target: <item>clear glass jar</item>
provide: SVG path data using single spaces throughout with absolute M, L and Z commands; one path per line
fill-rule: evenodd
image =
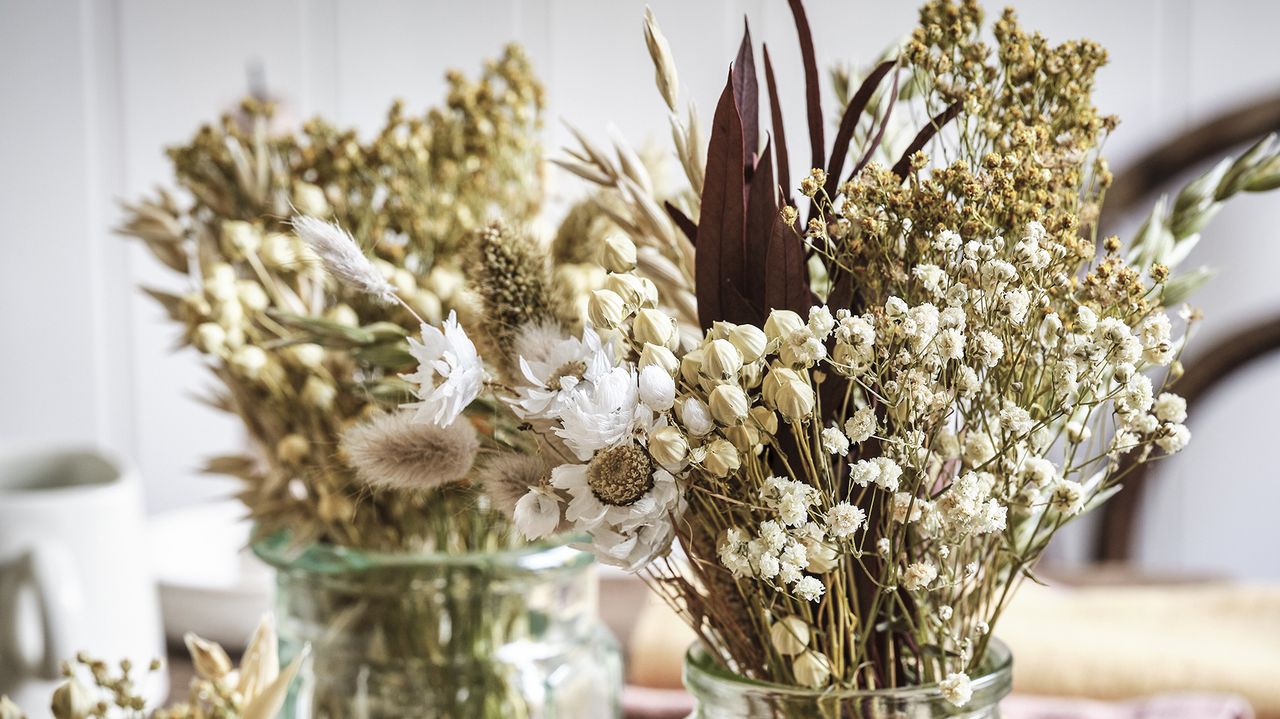
M 275 603 L 282 664 L 311 644 L 311 657 L 292 688 L 282 716 L 333 719 L 400 719 L 406 717 L 453 717 L 469 719 L 603 718 L 619 716 L 622 681 L 621 657 L 617 644 L 597 618 L 597 582 L 593 557 L 563 544 L 459 555 L 427 553 L 373 553 L 326 545 L 293 548 L 286 536 L 276 536 L 254 544 L 255 554 L 276 568 L 277 590 Z
M 994 639 L 988 647 L 981 673 L 972 677 L 973 696 L 964 707 L 957 707 L 942 697 L 936 685 L 875 691 L 812 690 L 751 680 L 738 675 L 723 667 L 712 655 L 696 643 L 687 653 L 684 665 L 684 684 L 697 703 L 689 719 L 872 719 L 930 719 L 936 717 L 975 719 L 999 719 L 1000 713 L 998 704 L 1010 691 L 1012 684 L 1012 657 L 1006 645 Z

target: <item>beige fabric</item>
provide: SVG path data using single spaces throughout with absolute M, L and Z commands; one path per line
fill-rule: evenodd
M 1050 589 L 1028 583 L 1023 587 L 997 626 L 997 635 L 1011 645 L 1015 659 L 1015 692 L 1031 694 L 1085 697 L 1110 700 L 1166 693 L 1211 692 L 1237 693 L 1250 701 L 1260 719 L 1280 719 L 1280 587 L 1232 585 Z M 631 640 L 630 673 L 633 682 L 644 686 L 679 687 L 683 654 L 694 636 L 661 601 L 653 597 L 643 610 Z
M 1259 718 L 1280 719 L 1280 587 L 1218 584 L 1202 586 L 1052 589 L 1034 585 L 1024 586 L 998 624 L 996 633 L 1013 648 L 1015 692 L 1114 699 L 1170 692 L 1234 692 L 1248 698 Z

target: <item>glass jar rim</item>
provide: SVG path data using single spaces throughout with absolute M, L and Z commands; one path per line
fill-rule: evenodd
M 684 664 L 684 684 L 695 697 L 719 689 L 784 699 L 818 698 L 844 700 L 878 699 L 885 700 L 919 700 L 941 696 L 938 683 L 875 690 L 863 689 L 811 689 L 749 678 L 729 670 L 700 642 L 694 642 L 686 652 Z M 990 700 L 997 701 L 1009 692 L 1011 687 L 1013 658 L 1009 647 L 997 638 L 992 637 L 980 666 L 983 671 L 970 682 L 974 697 L 972 702 L 981 700 L 984 695 L 991 694 Z
M 459 567 L 500 568 L 529 572 L 566 571 L 581 569 L 593 563 L 594 557 L 588 552 L 575 548 L 584 538 L 574 535 L 564 535 L 524 546 L 490 550 L 461 552 L 368 550 L 323 542 L 296 543 L 286 529 L 253 540 L 249 546 L 258 558 L 276 569 L 304 568 L 310 572 L 336 573 L 388 567 L 439 566 Z

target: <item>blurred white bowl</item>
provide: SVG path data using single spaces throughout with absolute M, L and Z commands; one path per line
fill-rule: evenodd
M 150 521 L 149 531 L 154 571 L 158 584 L 166 637 L 170 642 L 179 643 L 188 630 L 216 642 L 233 651 L 243 649 L 263 614 L 270 609 L 272 575 L 269 568 L 256 558 L 247 547 L 251 524 L 246 518 L 244 506 L 234 500 L 173 510 L 156 515 Z

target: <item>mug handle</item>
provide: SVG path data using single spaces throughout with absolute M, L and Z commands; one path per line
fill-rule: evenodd
M 41 654 L 34 664 L 25 668 L 37 678 L 53 680 L 61 677 L 60 664 L 73 658 L 77 650 L 73 644 L 83 596 L 73 560 L 62 546 L 46 545 L 31 548 L 14 566 L 8 582 L 0 585 L 0 601 L 0 656 L 9 656 L 15 660 L 32 654 L 29 647 L 22 646 L 23 634 L 18 625 L 17 597 L 23 586 L 29 584 L 35 593 L 42 639 Z

